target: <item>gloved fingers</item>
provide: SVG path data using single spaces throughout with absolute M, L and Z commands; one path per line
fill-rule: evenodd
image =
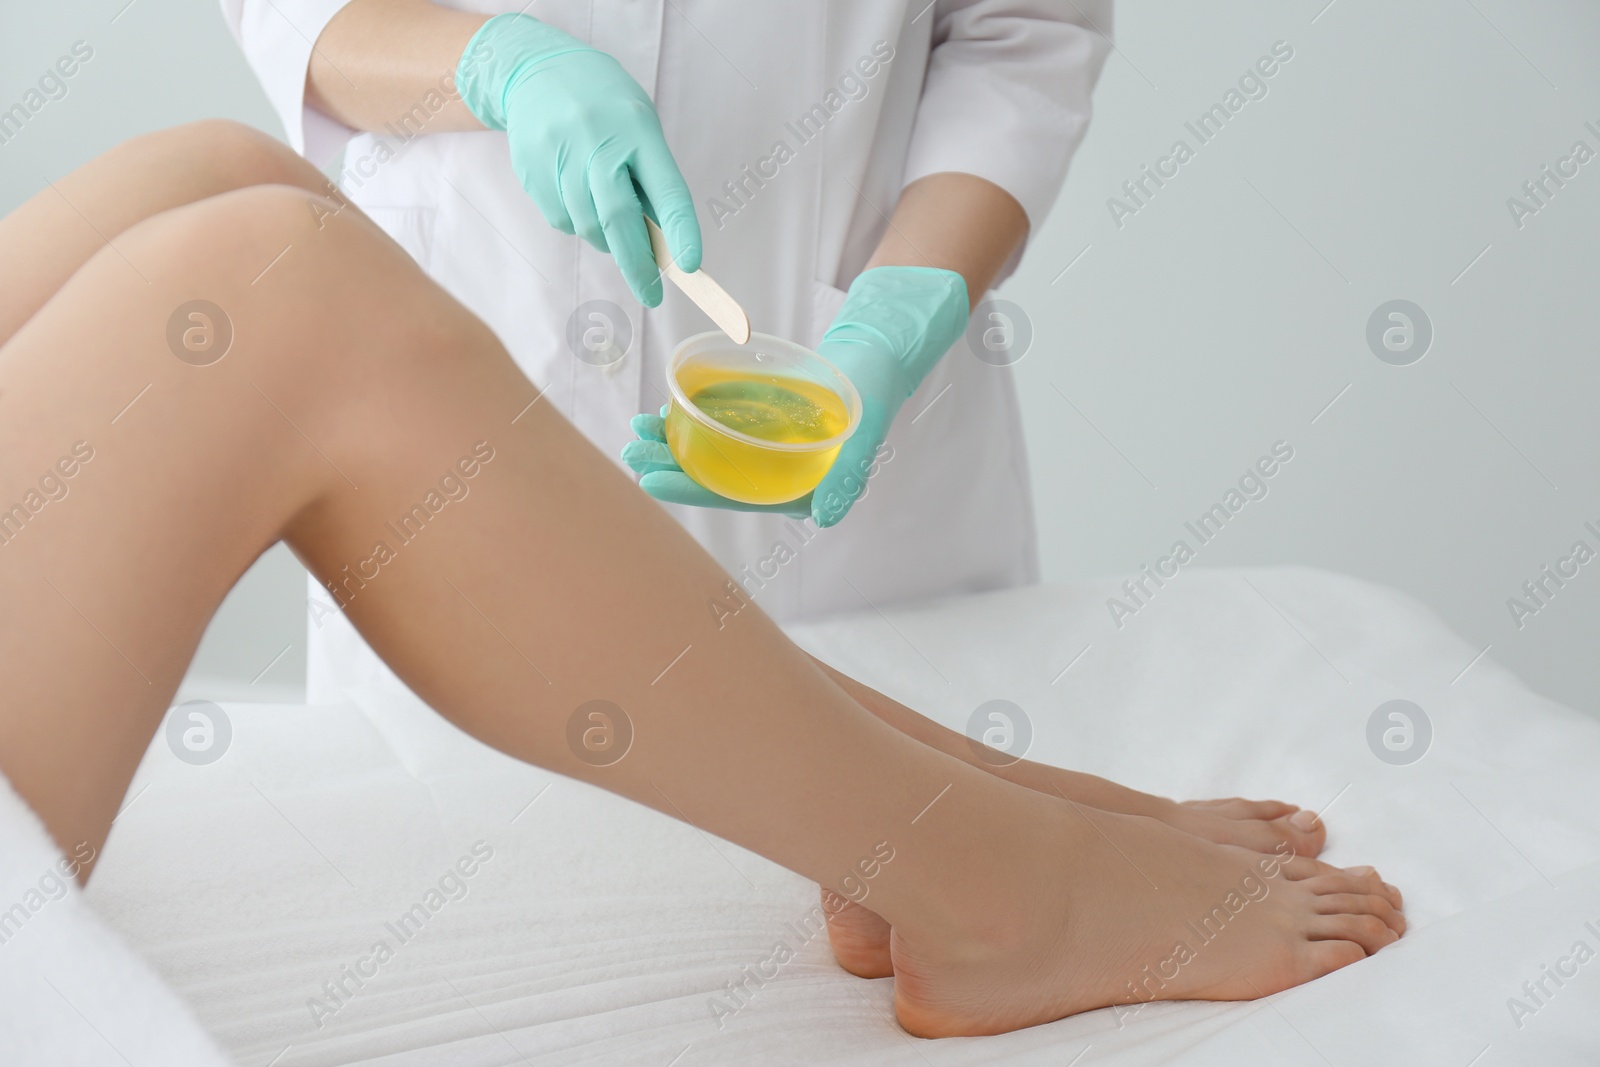
M 697 483 L 679 469 L 645 474 L 638 484 L 649 495 L 665 503 L 748 512 L 782 514 L 801 519 L 810 514 L 811 502 L 809 495 L 795 501 L 771 505 L 757 505 L 735 501 L 712 492 Z
M 680 469 L 656 472 L 644 475 L 639 482 L 640 487 L 651 496 L 665 503 L 714 508 L 737 508 L 739 504 L 710 491 L 694 481 Z
M 657 307 L 664 296 L 661 275 L 656 265 L 644 220 L 643 209 L 635 192 L 631 175 L 625 167 L 598 167 L 599 157 L 590 175 L 594 202 L 608 244 L 615 260 L 630 288 L 645 307 Z
M 653 415 L 646 413 L 642 413 L 633 417 L 630 423 L 630 427 L 637 437 L 642 440 L 660 442 L 665 443 L 664 419 L 665 415 Z M 663 408 L 663 413 L 668 409 Z
M 702 259 L 702 236 L 691 193 L 657 123 L 656 137 L 645 137 L 636 150 L 633 165 L 634 177 L 643 191 L 665 236 L 674 262 L 684 271 L 691 273 L 700 270 Z
M 609 249 L 590 185 L 590 161 L 565 160 L 559 166 L 558 182 L 562 205 L 572 221 L 574 233 L 600 251 L 609 253 Z
M 576 233 L 573 221 L 565 206 L 558 182 L 549 172 L 547 161 L 540 159 L 528 159 L 513 140 L 511 156 L 514 170 L 520 183 L 546 222 L 553 228 L 567 235 Z
M 636 473 L 642 475 L 665 471 L 682 471 L 666 445 L 662 442 L 650 440 L 636 440 L 625 445 L 621 453 L 621 458 Z
M 804 496 L 793 501 L 775 505 L 754 508 L 754 510 L 783 515 L 796 519 L 805 519 L 811 515 L 813 494 L 808 493 Z

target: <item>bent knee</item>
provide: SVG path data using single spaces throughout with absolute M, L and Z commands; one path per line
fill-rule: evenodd
M 170 138 L 183 157 L 212 175 L 219 189 L 233 189 L 256 185 L 285 184 L 307 189 L 327 189 L 330 184 L 320 172 L 286 145 L 260 130 L 235 120 L 214 118 L 194 121 L 156 135 Z
M 462 351 L 502 351 L 487 327 L 434 283 L 399 245 L 352 205 L 291 185 L 252 185 L 166 212 L 130 230 L 117 244 L 141 270 L 173 293 L 210 299 L 232 315 L 273 322 L 279 336 L 301 340 L 280 345 L 275 360 L 294 361 L 296 353 L 322 360 L 314 379 L 325 382 L 328 374 L 391 375 L 418 360 L 427 365 L 462 360 Z M 313 355 L 331 350 L 341 353 L 337 362 Z
M 241 278 L 250 284 L 273 260 L 317 232 L 319 215 L 333 206 L 326 198 L 297 185 L 253 184 L 234 189 L 158 214 L 131 228 L 119 241 L 142 267 L 146 262 L 156 274 L 176 277 L 199 276 L 218 282 Z
M 251 185 L 165 213 L 138 228 L 137 250 L 151 259 L 157 273 L 258 304 L 291 309 L 299 325 L 333 335 L 350 331 L 383 342 L 393 359 L 410 350 L 448 352 L 441 338 L 456 339 L 487 328 L 429 279 L 405 251 L 353 205 L 291 185 Z
M 296 185 L 262 184 L 242 188 L 207 201 L 196 214 L 202 241 L 206 232 L 215 232 L 234 242 L 240 254 L 250 257 L 283 255 L 287 275 L 296 276 L 320 295 L 356 299 L 364 291 L 398 298 L 413 287 L 433 287 L 415 261 L 371 220 L 334 189 L 322 194 Z

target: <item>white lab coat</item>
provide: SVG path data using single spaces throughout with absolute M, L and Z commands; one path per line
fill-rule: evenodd
M 696 198 L 704 238 L 704 265 L 747 307 L 755 329 L 816 345 L 882 234 L 901 188 L 920 177 L 949 170 L 979 175 L 1015 195 L 1036 231 L 1055 199 L 1090 117 L 1090 94 L 1109 46 L 1110 0 L 541 0 L 533 14 L 616 57 L 655 99 L 667 139 Z M 296 148 L 324 167 L 345 148 L 341 187 L 442 285 L 489 324 L 532 380 L 609 457 L 631 439 L 628 420 L 665 402 L 664 365 L 676 341 L 712 327 L 701 312 L 669 286 L 663 306 L 647 312 L 634 301 L 610 257 L 548 227 L 512 174 L 503 133 L 359 133 L 304 105 L 304 83 L 312 43 L 346 0 L 221 0 L 225 14 Z M 892 451 L 845 522 L 829 531 L 777 517 L 674 507 L 669 510 L 780 621 L 879 606 L 909 598 L 1005 587 L 1037 580 L 1036 543 L 1026 458 L 1011 370 L 976 359 L 963 340 L 943 360 L 901 412 L 888 439 Z M 311 700 L 330 696 L 337 685 L 375 681 L 387 671 L 313 581 L 308 687 Z M 597 300 L 616 307 L 632 340 L 625 356 L 607 365 L 567 339 L 576 310 Z M 467 2 L 450 5 L 490 13 L 522 10 L 523 2 Z M 589 306 L 575 332 L 601 327 Z

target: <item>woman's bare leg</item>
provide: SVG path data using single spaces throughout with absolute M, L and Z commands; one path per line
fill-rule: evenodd
M 155 214 L 233 190 L 259 184 L 291 184 L 317 194 L 329 188 L 326 178 L 281 143 L 249 127 L 223 120 L 207 120 L 144 135 L 114 148 L 45 189 L 0 221 L 0 247 L 9 251 L 0 261 L 0 345 L 93 254 L 116 241 L 125 230 Z M 1300 855 L 1318 855 L 1324 836 L 1320 822 L 1304 829 L 1288 822 L 1298 809 L 1286 804 L 1235 799 L 1180 804 L 1089 775 L 1023 761 L 1001 765 L 976 758 L 965 738 L 817 661 L 839 686 L 884 721 L 924 743 L 1013 782 L 1106 810 L 1156 818 L 1211 840 L 1271 852 L 1286 842 Z M 887 927 L 880 948 L 887 954 Z
M 347 602 L 352 621 L 414 690 L 463 728 L 515 756 L 602 786 L 737 842 L 872 907 L 894 924 L 897 1010 L 916 1033 L 992 1032 L 1134 998 L 1249 998 L 1309 979 L 1392 942 L 1403 923 L 1374 876 L 1212 844 L 1147 819 L 1101 813 L 1016 786 L 912 740 L 862 709 L 757 611 L 719 633 L 700 607 L 727 579 L 689 537 L 538 397 L 491 335 L 353 210 L 333 215 L 301 189 L 261 186 L 155 215 L 91 258 L 0 350 L 0 597 L 12 609 L 0 621 L 0 766 L 61 843 L 99 842 L 212 612 L 251 560 L 280 537 Z M 1249 907 L 1217 920 L 1235 928 L 1155 988 L 1134 986 L 1196 918 L 1246 891 Z M 568 740 L 592 700 L 612 701 L 632 721 L 633 746 L 620 761 L 599 767 Z M 174 313 L 195 298 L 214 302 L 231 325 L 232 345 L 216 363 L 167 340 Z M 395 536 L 406 515 L 421 532 Z

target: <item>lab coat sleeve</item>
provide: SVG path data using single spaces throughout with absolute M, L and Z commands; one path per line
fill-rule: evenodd
M 1032 232 L 1036 234 L 1060 192 L 1072 156 L 1085 135 L 1091 115 L 1091 93 L 1110 48 L 1112 0 L 939 0 L 933 11 L 932 50 L 908 155 L 905 183 L 939 172 L 964 172 L 984 178 L 1011 193 L 1026 211 Z
M 220 0 L 224 18 L 282 122 L 291 146 L 319 168 L 329 163 L 357 131 L 306 104 L 305 85 L 314 44 L 331 18 L 351 0 Z

